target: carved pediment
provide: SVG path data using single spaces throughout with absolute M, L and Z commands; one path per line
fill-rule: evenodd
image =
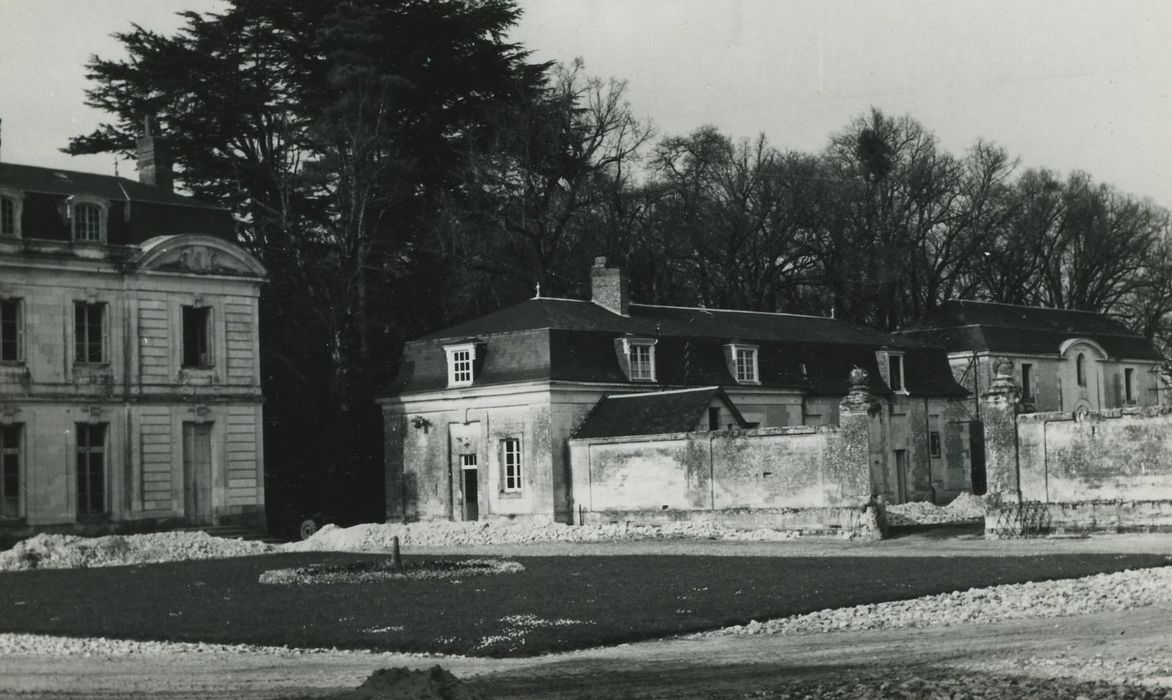
M 264 277 L 266 273 L 258 261 L 240 247 L 227 241 L 203 235 L 156 236 L 142 244 L 141 252 L 132 258 L 131 263 L 142 269 L 198 274 Z

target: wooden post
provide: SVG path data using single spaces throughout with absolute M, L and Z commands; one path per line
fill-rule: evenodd
M 397 536 L 393 536 L 391 544 L 391 555 L 392 567 L 396 569 L 402 568 L 399 537 Z

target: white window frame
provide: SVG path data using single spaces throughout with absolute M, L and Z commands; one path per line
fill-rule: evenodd
M 73 337 L 74 344 L 72 357 L 75 365 L 88 365 L 92 366 L 108 364 L 110 360 L 110 347 L 109 338 L 110 314 L 109 303 L 102 301 L 75 300 L 74 304 Z M 78 358 L 84 344 L 88 349 L 90 345 L 87 338 L 78 337 L 77 330 L 77 314 L 81 308 L 98 307 L 102 310 L 99 317 L 100 329 L 100 360 L 90 360 L 88 351 L 83 358 Z M 89 320 L 87 316 L 85 325 L 88 330 Z
M 906 367 L 904 361 L 904 354 L 900 352 L 887 352 L 887 370 L 889 387 L 894 393 L 907 394 L 906 381 L 907 377 L 906 372 Z M 891 369 L 894 363 L 898 365 L 899 380 L 899 386 L 894 386 Z
M 518 494 L 523 491 L 523 458 L 522 441 L 520 437 L 506 437 L 500 439 L 501 489 L 502 493 Z
M 730 373 L 738 384 L 760 385 L 759 365 L 759 346 L 739 343 L 729 343 L 726 347 L 728 353 Z M 747 358 L 745 362 L 741 362 L 743 356 Z
M 657 343 L 655 339 L 624 338 L 624 353 L 627 360 L 629 380 L 641 382 L 653 382 L 657 380 L 655 347 Z M 646 362 L 636 362 L 636 352 L 640 352 L 646 349 Z
M 7 238 L 22 238 L 22 229 L 21 225 L 24 195 L 21 192 L 5 188 L 0 188 L 0 239 Z M 12 208 L 12 230 L 7 232 L 3 230 L 2 211 L 4 201 L 8 202 Z
M 105 243 L 107 239 L 107 228 L 109 205 L 107 201 L 96 197 L 85 195 L 75 195 L 68 200 L 68 212 L 72 241 L 82 243 Z M 98 225 L 97 238 L 81 237 L 78 229 L 80 218 L 78 214 L 81 207 L 94 207 L 98 212 Z
M 444 346 L 446 356 L 448 376 L 448 388 L 471 386 L 475 380 L 475 361 L 477 357 L 476 343 L 463 343 L 459 344 Z
M 16 312 L 16 321 L 15 340 L 16 354 L 15 358 L 5 358 L 0 354 L 0 363 L 25 363 L 24 340 L 25 331 L 24 316 L 24 299 L 16 297 L 0 298 L 0 302 L 7 303 L 14 303 Z M 9 340 L 8 338 L 4 337 L 4 327 L 0 324 L 0 345 Z

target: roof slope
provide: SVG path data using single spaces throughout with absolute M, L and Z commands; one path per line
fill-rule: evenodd
M 1055 309 L 966 300 L 952 300 L 941 305 L 936 314 L 902 333 L 945 348 L 948 352 L 983 351 L 1016 354 L 1057 354 L 1060 346 L 1065 340 L 1078 337 L 1090 338 L 1101 345 L 1112 356 L 1122 358 L 1160 360 L 1160 355 L 1149 340 L 1131 331 L 1121 323 L 1102 314 L 1073 310 Z
M 628 317 L 615 314 L 592 302 L 562 299 L 534 298 L 427 336 L 421 340 L 465 338 L 498 333 L 542 329 L 596 331 L 657 337 L 701 337 L 735 339 L 743 341 L 781 341 L 874 346 L 921 346 L 920 342 L 905 336 L 900 337 L 830 318 L 790 314 L 631 304 Z
M 0 183 L 18 190 L 50 194 L 71 195 L 83 193 L 115 201 L 130 201 L 216 209 L 220 207 L 127 178 L 67 170 L 0 162 Z
M 726 405 L 742 428 L 748 426 L 737 409 L 719 387 L 702 388 L 650 393 L 628 394 L 605 397 L 598 403 L 572 437 L 576 439 L 693 432 L 700 425 L 713 401 L 720 400 Z

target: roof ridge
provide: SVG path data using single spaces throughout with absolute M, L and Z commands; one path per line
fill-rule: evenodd
M 1104 317 L 1104 318 L 1112 318 L 1104 313 L 1084 310 L 1020 304 L 1014 304 L 1003 302 L 998 302 L 970 299 L 951 299 L 946 302 L 966 303 L 994 305 L 1051 312 L 1055 311 L 1064 312 L 1086 314 Z
M 654 304 L 631 303 L 630 305 L 651 308 L 663 308 L 683 310 L 734 313 L 754 314 L 774 316 L 784 316 L 816 319 L 846 323 L 850 325 L 855 325 L 850 322 L 819 315 L 805 314 L 800 314 L 788 312 L 779 312 L 757 311 L 738 309 L 732 309 Z

